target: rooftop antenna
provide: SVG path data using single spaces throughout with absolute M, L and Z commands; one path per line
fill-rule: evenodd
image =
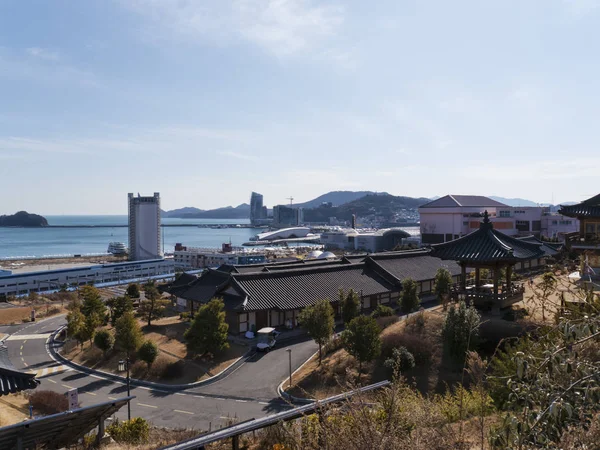
M 290 201 L 290 207 L 293 203 L 294 198 L 291 196 L 285 199 L 291 200 Z

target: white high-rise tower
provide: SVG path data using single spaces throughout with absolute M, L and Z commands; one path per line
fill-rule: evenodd
M 160 200 L 160 193 L 154 193 L 154 196 L 143 197 L 138 194 L 136 198 L 133 193 L 128 193 L 129 213 L 129 259 L 133 261 L 155 259 L 162 258 L 161 245 L 161 223 Z

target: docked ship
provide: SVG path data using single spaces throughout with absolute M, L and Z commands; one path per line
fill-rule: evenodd
M 125 244 L 121 242 L 110 242 L 108 248 L 107 252 L 110 253 L 114 255 L 121 255 L 126 254 L 128 250 Z

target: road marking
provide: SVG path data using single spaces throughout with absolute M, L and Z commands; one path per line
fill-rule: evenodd
M 98 394 L 91 392 L 82 392 L 93 396 L 95 396 Z
M 158 408 L 158 406 L 150 405 L 142 403 L 137 403 L 137 405 L 156 409 Z
M 24 355 L 23 354 L 22 350 L 20 353 L 20 356 Z
M 69 389 L 74 389 L 74 387 L 64 384 L 61 385 L 64 387 L 65 387 Z
M 187 394 L 180 393 L 176 393 L 174 394 L 182 396 L 186 395 Z
M 14 340 L 26 340 L 24 341 L 31 339 L 42 339 L 47 340 L 51 335 L 51 333 L 43 333 L 45 334 L 24 335 L 12 335 L 7 338 L 7 341 Z
M 150 390 L 150 388 L 141 386 L 138 388 L 146 390 Z
M 259 401 L 258 403 L 262 405 L 267 405 L 270 403 L 266 402 Z
M 22 351 L 24 347 L 25 346 L 21 345 L 20 350 Z
M 175 409 L 174 411 L 177 412 L 185 414 L 194 415 L 194 413 L 192 412 L 180 410 Z
M 74 370 L 72 368 L 66 365 L 60 365 L 56 366 L 53 366 L 38 370 L 36 373 L 36 377 L 39 378 L 47 376 L 64 372 L 70 371 Z
M 108 398 L 111 400 L 116 400 L 116 398 L 114 397 L 109 396 Z
M 25 340 L 24 339 L 23 344 L 27 342 L 27 340 Z
M 57 384 L 57 382 L 53 380 L 49 379 L 48 381 L 53 382 L 51 383 Z
M 27 363 L 23 361 L 23 363 L 27 368 L 29 366 L 28 363 Z
M 242 403 L 246 403 L 248 401 L 244 400 L 238 400 L 240 399 L 236 400 L 236 402 Z

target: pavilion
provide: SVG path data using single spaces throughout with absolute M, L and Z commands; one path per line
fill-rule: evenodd
M 580 253 L 585 253 L 590 267 L 600 267 L 600 194 L 577 204 L 565 206 L 561 205 L 560 214 L 569 217 L 577 218 L 580 222 L 580 231 L 566 236 L 566 244 L 573 250 Z
M 461 268 L 460 288 L 458 293 L 468 299 L 473 300 L 474 304 L 478 306 L 490 307 L 494 309 L 506 307 L 522 299 L 523 295 L 522 288 L 511 283 L 513 268 L 517 263 L 529 260 L 543 258 L 544 252 L 540 245 L 509 236 L 494 229 L 486 210 L 479 229 L 463 237 L 444 243 L 433 245 L 431 255 L 445 260 L 457 261 Z M 493 285 L 481 285 L 480 269 L 491 269 L 493 273 Z M 475 286 L 466 286 L 467 267 L 475 268 Z M 506 269 L 506 279 L 504 284 L 500 286 L 500 273 L 502 269 Z

